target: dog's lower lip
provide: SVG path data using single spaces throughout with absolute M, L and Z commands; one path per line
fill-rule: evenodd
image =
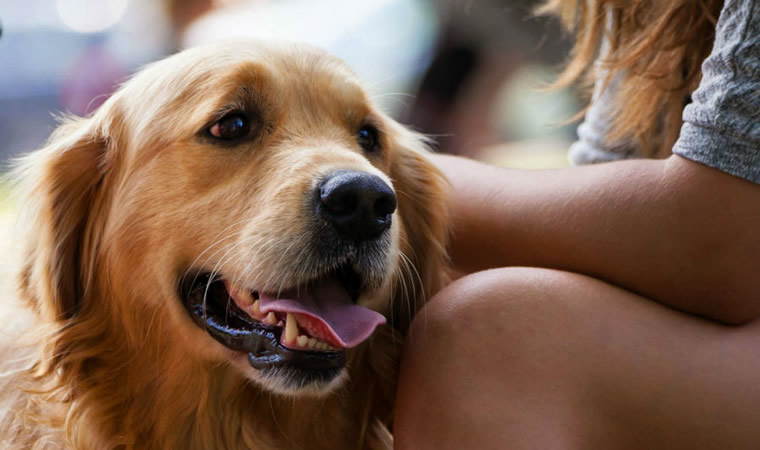
M 294 350 L 283 346 L 280 342 L 281 328 L 267 325 L 252 320 L 243 312 L 236 312 L 237 308 L 234 304 L 228 306 L 229 310 L 225 311 L 223 322 L 212 308 L 217 307 L 203 300 L 210 295 L 223 295 L 214 291 L 221 289 L 226 297 L 226 291 L 221 281 L 211 281 L 208 275 L 191 277 L 180 286 L 181 295 L 193 321 L 207 332 L 213 338 L 229 349 L 246 353 L 249 364 L 256 369 L 262 370 L 286 367 L 314 372 L 337 372 L 345 366 L 345 350 L 325 351 Z
M 249 352 L 247 356 L 249 364 L 253 367 L 260 370 L 264 370 L 282 367 L 288 367 L 305 370 L 314 371 L 336 371 L 345 366 L 345 351 L 316 352 L 292 350 L 280 345 L 277 350 L 272 352 L 266 351 L 255 353 Z

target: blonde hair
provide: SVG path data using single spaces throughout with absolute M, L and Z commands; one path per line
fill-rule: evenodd
M 568 29 L 577 36 L 568 64 L 553 86 L 562 88 L 579 80 L 588 88 L 598 81 L 607 86 L 615 77 L 618 84 L 613 99 L 613 117 L 610 133 L 607 137 L 610 141 L 637 140 L 641 156 L 658 157 L 667 156 L 676 140 L 682 123 L 681 116 L 686 102 L 701 80 L 701 64 L 711 51 L 717 19 L 724 0 L 549 0 L 539 9 L 539 13 L 556 13 Z M 606 41 L 605 50 L 600 52 L 602 41 Z

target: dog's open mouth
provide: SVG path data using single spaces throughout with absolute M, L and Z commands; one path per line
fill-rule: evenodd
M 356 346 L 369 337 L 377 326 L 385 322 L 383 315 L 355 303 L 361 293 L 361 277 L 349 267 L 345 265 L 304 285 L 282 291 L 278 294 L 261 292 L 232 284 L 228 279 L 212 278 L 209 274 L 187 277 L 180 288 L 185 305 L 194 321 L 220 343 L 233 350 L 247 353 L 249 365 L 260 370 L 286 368 L 309 372 L 313 377 L 330 379 L 345 366 L 345 349 Z

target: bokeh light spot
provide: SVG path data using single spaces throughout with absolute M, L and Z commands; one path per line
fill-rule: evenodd
M 108 29 L 119 21 L 123 17 L 129 0 L 56 0 L 57 11 L 62 21 L 66 26 L 75 31 L 85 33 L 99 32 Z

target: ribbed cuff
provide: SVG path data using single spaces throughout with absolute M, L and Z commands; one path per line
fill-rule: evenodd
M 760 145 L 754 145 L 734 136 L 727 135 L 705 127 L 686 122 L 682 126 L 679 138 L 673 149 L 673 153 L 694 161 L 717 169 L 735 176 L 743 178 L 760 185 Z

